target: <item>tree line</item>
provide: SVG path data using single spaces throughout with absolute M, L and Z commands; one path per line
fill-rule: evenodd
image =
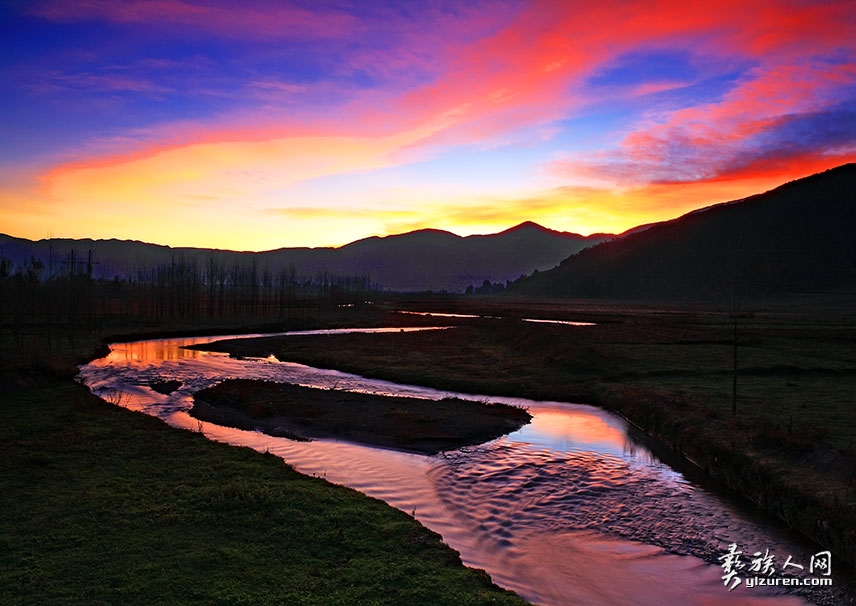
M 48 346 L 57 335 L 81 330 L 94 331 L 106 326 L 133 323 L 166 323 L 176 321 L 271 322 L 324 309 L 359 306 L 376 299 L 379 290 L 366 275 L 340 275 L 325 271 L 311 276 L 300 274 L 296 267 L 276 268 L 260 265 L 254 256 L 228 263 L 212 254 L 207 258 L 176 253 L 168 263 L 148 265 L 140 263 L 112 279 L 93 277 L 93 265 L 97 264 L 90 252 L 82 254 L 72 250 L 61 259 L 52 259 L 48 264 L 34 257 L 25 262 L 16 263 L 0 254 L 0 333 L 15 347 L 20 347 L 24 339 L 37 337 Z

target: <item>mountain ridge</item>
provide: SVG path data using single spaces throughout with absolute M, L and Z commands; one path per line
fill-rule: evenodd
M 783 184 L 767 192 L 694 210 L 674 219 L 631 230 L 612 240 L 579 252 L 566 259 L 556 268 L 516 281 L 510 289 L 517 294 L 543 296 L 617 298 L 724 298 L 737 287 L 741 296 L 761 297 L 788 294 L 828 292 L 856 285 L 856 164 L 846 164 L 833 169 Z
M 142 242 L 137 240 L 49 238 L 35 241 L 0 233 L 0 255 L 20 267 L 35 258 L 43 264 L 47 276 L 67 271 L 74 250 L 76 266 L 83 265 L 94 278 L 130 277 L 139 268 L 168 264 L 177 256 L 194 259 L 200 267 L 210 259 L 229 266 L 255 262 L 259 268 L 275 272 L 292 269 L 299 275 L 311 276 L 323 273 L 369 275 L 372 281 L 387 290 L 409 292 L 429 290 L 463 292 L 468 286 L 486 281 L 504 283 L 534 271 L 553 267 L 570 254 L 603 239 L 550 230 L 529 221 L 495 234 L 477 235 L 463 237 L 444 230 L 429 228 L 404 233 L 364 238 L 339 247 L 286 247 L 258 252 L 171 246 Z M 89 251 L 93 251 L 93 259 L 90 264 Z

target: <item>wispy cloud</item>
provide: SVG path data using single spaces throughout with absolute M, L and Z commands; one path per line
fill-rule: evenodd
M 160 98 L 165 94 L 173 92 L 171 88 L 150 79 L 127 74 L 98 74 L 89 72 L 66 73 L 55 71 L 50 73 L 42 74 L 39 80 L 30 84 L 26 87 L 36 94 L 47 94 L 66 93 L 70 91 L 82 91 L 100 93 L 130 93 L 148 95 Z
M 308 38 L 335 38 L 359 26 L 359 21 L 346 12 L 325 7 L 317 7 L 313 10 L 285 3 L 243 2 L 239 4 L 228 2 L 205 3 L 179 0 L 83 0 L 71 3 L 60 0 L 48 0 L 34 3 L 28 12 L 42 18 L 60 22 L 100 21 L 119 24 L 142 25 L 164 29 L 182 28 L 185 33 L 192 36 L 197 32 L 212 32 L 228 38 L 297 36 Z

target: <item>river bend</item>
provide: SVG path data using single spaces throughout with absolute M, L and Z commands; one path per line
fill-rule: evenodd
M 431 457 L 329 440 L 301 442 L 201 422 L 188 415 L 194 392 L 228 378 L 260 379 L 320 387 L 435 399 L 449 396 L 486 400 L 486 396 L 453 393 L 368 379 L 334 370 L 324 370 L 273 359 L 234 359 L 218 353 L 184 349 L 186 345 L 209 342 L 227 337 L 201 337 L 112 344 L 110 354 L 81 367 L 79 379 L 104 400 L 158 417 L 173 426 L 204 433 L 208 438 L 276 454 L 300 471 L 357 489 L 415 516 L 460 553 L 465 564 L 486 570 L 496 582 L 539 604 L 669 604 L 802 604 L 806 601 L 779 588 L 747 587 L 745 581 L 730 592 L 723 582 L 724 569 L 719 559 L 733 542 L 751 559 L 751 552 L 768 550 L 780 564 L 790 555 L 793 561 L 807 563 L 814 551 L 740 503 L 699 486 L 659 460 L 625 421 L 598 408 L 576 404 L 493 397 L 489 400 L 526 406 L 533 416 L 532 422 L 515 432 L 486 444 Z M 179 380 L 181 387 L 167 396 L 150 387 L 165 380 Z M 824 602 L 824 589 L 804 590 L 804 594 Z

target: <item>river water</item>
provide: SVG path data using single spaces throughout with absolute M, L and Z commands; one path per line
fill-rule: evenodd
M 592 406 L 452 393 L 364 378 L 332 370 L 322 370 L 270 358 L 264 359 L 233 359 L 224 354 L 186 349 L 182 347 L 227 338 L 220 337 L 155 340 L 113 344 L 109 355 L 81 367 L 79 378 L 95 393 L 109 402 L 159 417 L 172 426 L 203 433 L 210 439 L 275 453 L 301 472 L 356 489 L 415 516 L 422 524 L 441 534 L 469 566 L 485 569 L 497 583 L 536 603 L 609 605 L 666 604 L 803 604 L 808 602 L 781 587 L 749 587 L 755 574 L 780 584 L 794 576 L 810 580 L 821 575 L 807 573 L 819 547 L 803 544 L 742 504 L 692 482 L 656 457 L 624 420 Z M 485 444 L 431 457 L 329 440 L 301 442 L 201 422 L 189 416 L 193 393 L 228 378 L 251 378 L 338 389 L 435 399 L 451 396 L 524 405 L 533 416 L 531 423 L 511 434 Z M 741 552 L 742 569 L 726 584 L 727 562 L 721 559 L 732 544 Z M 835 603 L 830 588 L 799 588 L 798 593 L 816 602 Z M 179 380 L 181 387 L 167 396 L 150 387 L 163 380 Z

